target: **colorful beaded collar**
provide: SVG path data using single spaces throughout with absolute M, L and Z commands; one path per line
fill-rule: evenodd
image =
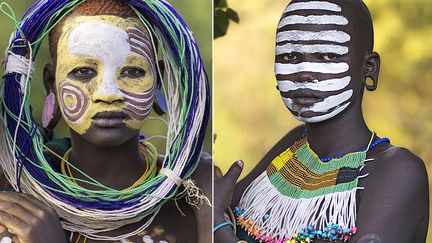
M 255 179 L 245 191 L 235 212 L 237 216 L 239 226 L 245 229 L 250 236 L 261 242 L 275 243 L 284 242 L 311 242 L 315 239 L 340 240 L 348 241 L 357 230 L 355 226 L 356 214 L 356 191 L 364 188 L 358 187 L 358 180 L 366 175 L 361 175 L 365 162 L 374 159 L 366 159 L 366 152 L 372 148 L 384 142 L 390 142 L 387 138 L 380 139 L 373 142 L 375 135 L 374 133 L 365 149 L 334 158 L 324 162 L 311 149 L 306 138 L 302 138 L 276 157 L 262 174 Z

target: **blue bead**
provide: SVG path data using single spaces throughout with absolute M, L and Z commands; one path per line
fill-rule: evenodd
M 307 228 L 308 231 L 310 232 L 314 230 L 314 229 L 310 224 Z
M 327 238 L 327 234 L 326 233 L 322 233 L 321 236 L 323 238 Z
M 321 235 L 323 232 L 321 230 L 317 230 L 316 233 L 317 235 Z
M 334 229 L 329 232 L 333 235 L 337 234 L 336 233 L 336 231 Z
M 338 239 L 338 237 L 337 236 L 333 236 L 331 239 L 334 241 Z

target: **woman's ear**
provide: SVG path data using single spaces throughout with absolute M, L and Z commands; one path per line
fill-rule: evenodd
M 164 114 L 168 113 L 167 102 L 162 89 L 162 85 L 164 73 L 164 62 L 162 61 L 158 61 L 158 63 L 160 75 L 157 75 L 156 79 L 157 85 L 156 84 L 155 99 L 153 104 L 153 108 L 156 113 L 160 116 Z
M 366 56 L 365 69 L 364 73 L 365 75 L 364 85 L 368 91 L 373 91 L 377 89 L 378 84 L 378 80 L 380 68 L 380 57 L 378 53 L 376 52 L 372 52 Z M 369 77 L 372 81 L 372 84 L 370 84 L 366 81 Z
M 49 63 L 48 63 L 46 64 L 45 64 L 43 72 L 43 80 L 44 84 L 47 94 L 51 93 L 52 92 L 56 93 L 55 84 L 55 68 L 53 64 Z
M 43 75 L 44 85 L 47 92 L 47 96 L 44 102 L 42 114 L 42 121 L 43 133 L 46 140 L 52 139 L 53 135 L 53 130 L 61 118 L 61 114 L 56 96 L 55 81 L 55 68 L 51 63 L 47 63 L 44 68 Z

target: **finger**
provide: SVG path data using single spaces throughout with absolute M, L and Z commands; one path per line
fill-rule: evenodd
M 26 222 L 33 222 L 37 221 L 37 219 L 35 215 L 30 211 L 29 210 L 18 203 L 0 200 L 0 211 L 5 212 L 14 216 Z
M 0 226 L 0 234 L 7 230 L 7 228 L 5 226 L 1 225 Z
M 214 166 L 215 179 L 218 180 L 222 178 L 223 176 L 223 174 L 221 170 L 218 166 Z
M 222 179 L 227 185 L 229 187 L 233 189 L 242 171 L 244 163 L 240 159 L 233 164 Z
M 22 220 L 15 216 L 2 211 L 0 211 L 0 224 L 4 225 L 9 231 L 19 237 L 20 236 L 25 236 L 29 231 L 30 226 L 27 224 Z
M 21 242 L 17 236 L 13 236 L 12 241 L 14 243 L 21 243 Z
M 54 209 L 53 209 L 47 205 L 30 195 L 25 194 L 21 193 L 11 192 L 4 192 L 0 193 L 0 201 L 4 201 L 21 205 L 21 206 L 29 211 L 33 215 L 38 218 L 44 218 L 46 215 L 48 213 L 57 215 Z
M 212 160 L 212 156 L 208 153 L 206 152 L 202 152 L 201 155 L 201 159 L 204 160 L 210 160 L 211 161 Z

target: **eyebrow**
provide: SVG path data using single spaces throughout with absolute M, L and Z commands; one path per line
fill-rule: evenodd
M 339 45 L 325 44 L 313 44 L 309 45 L 305 44 L 298 44 L 286 43 L 288 44 L 278 45 L 276 47 L 276 55 L 280 55 L 286 53 L 290 53 L 294 52 L 306 54 L 321 53 L 331 53 L 341 55 L 347 54 L 349 51 L 348 47 Z
M 342 10 L 340 6 L 336 4 L 324 1 L 312 1 L 308 2 L 299 2 L 288 5 L 284 12 L 285 13 L 294 11 L 299 10 L 324 10 L 336 12 L 341 12 Z

